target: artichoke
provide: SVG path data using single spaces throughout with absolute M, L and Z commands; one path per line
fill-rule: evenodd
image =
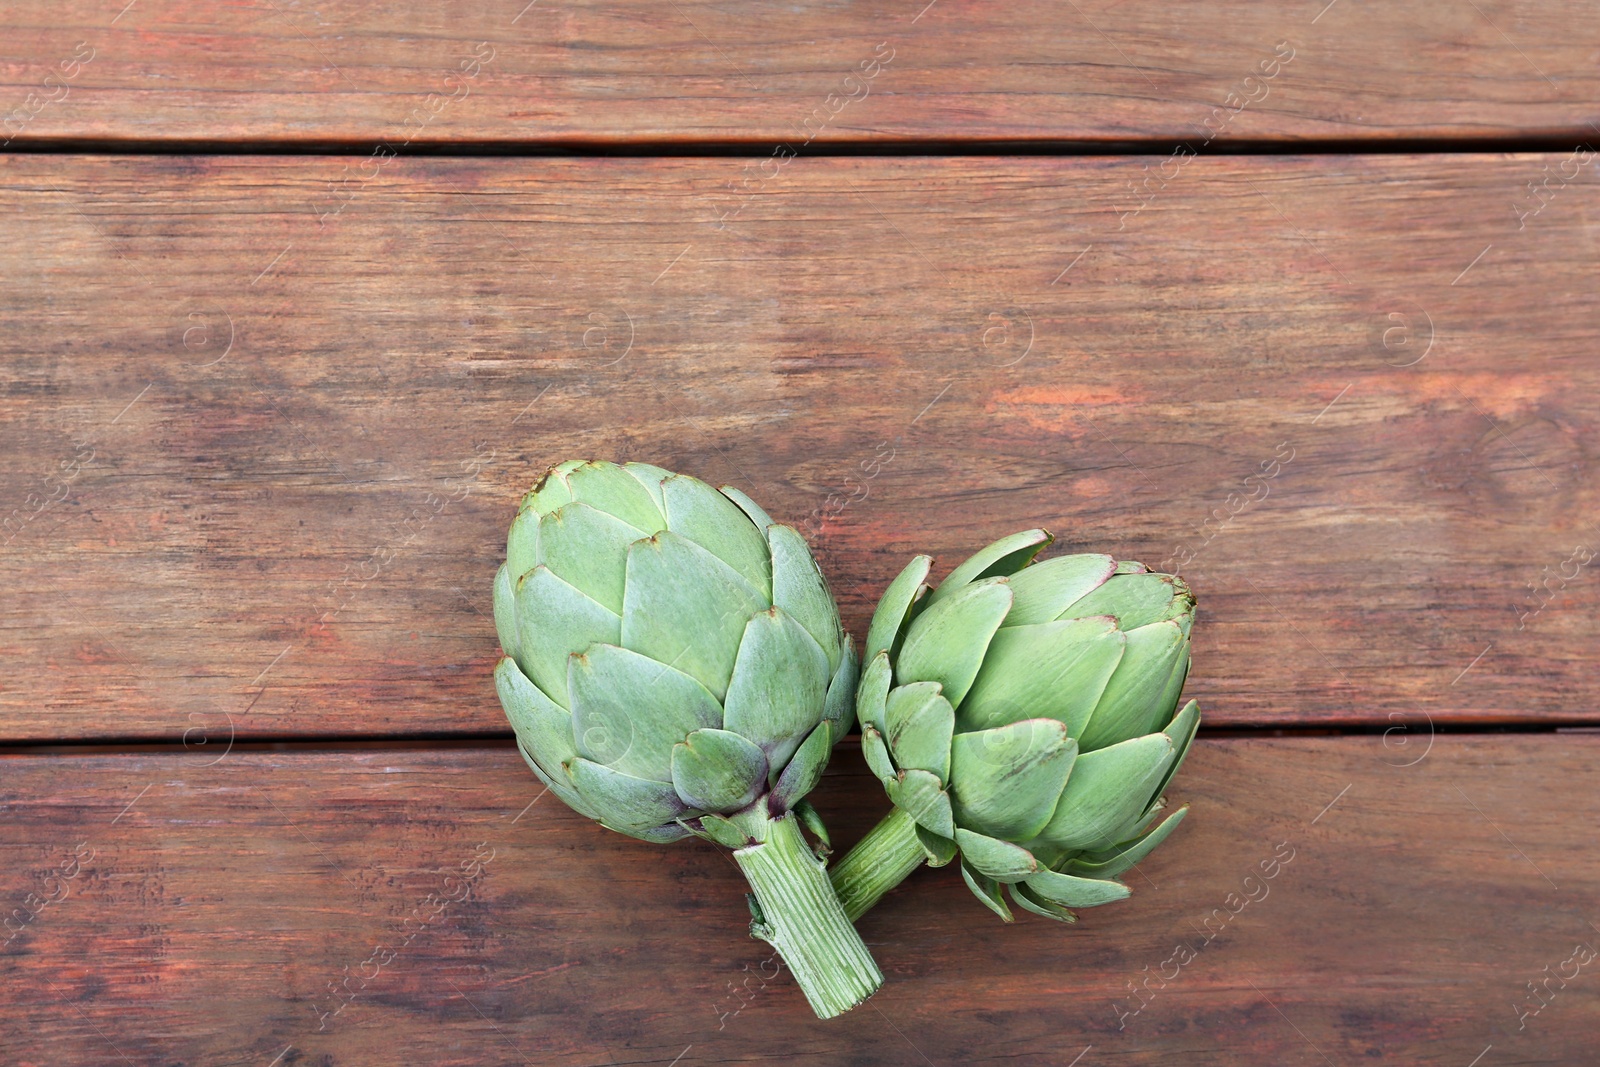
M 553 466 L 524 498 L 508 533 L 507 558 L 494 579 L 494 618 L 504 656 L 494 672 L 500 699 L 530 769 L 569 807 L 611 829 L 648 842 L 671 842 L 693 834 L 729 847 L 754 890 L 755 931 L 780 951 L 819 1016 L 831 1017 L 858 1003 L 881 985 L 881 974 L 832 893 L 823 865 L 800 831 L 798 819 L 826 842 L 825 830 L 803 798 L 816 784 L 835 743 L 851 728 L 858 663 L 830 592 L 804 539 L 793 527 L 776 523 L 745 494 L 642 463 L 573 462 Z
M 1155 825 L 1165 787 L 1176 772 L 1199 724 L 1195 700 L 1174 713 L 1189 667 L 1189 639 L 1195 601 L 1182 579 L 1099 554 L 1068 555 L 1034 563 L 1034 556 L 1053 539 L 1045 530 L 1030 530 L 1002 539 L 963 562 L 935 589 L 926 585 L 931 559 L 918 555 L 888 587 L 872 619 L 857 700 L 864 755 L 896 808 L 832 871 L 833 883 L 847 914 L 856 919 L 925 860 L 936 867 L 960 855 L 960 870 L 973 893 L 1008 922 L 1012 917 L 999 887 L 1009 884 L 1012 901 L 1027 910 L 1067 922 L 1076 919 L 1070 910 L 1125 898 L 1130 890 L 1115 879 L 1154 849 L 1184 818 L 1182 808 Z

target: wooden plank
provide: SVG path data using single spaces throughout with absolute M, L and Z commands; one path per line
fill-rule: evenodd
M 1600 881 L 1589 820 L 1573 817 L 1572 799 L 1600 788 L 1600 737 L 1438 736 L 1422 760 L 1366 738 L 1201 741 L 1172 796 L 1194 805 L 1186 824 L 1134 875 L 1131 900 L 1089 911 L 1070 929 L 1026 915 L 1009 927 L 984 912 L 951 870 L 919 872 L 862 922 L 889 981 L 869 1005 L 825 1026 L 814 1019 L 790 981 L 747 934 L 739 872 L 707 844 L 650 847 L 604 831 L 544 797 L 510 746 L 425 751 L 253 752 L 6 758 L 0 844 L 14 935 L 0 951 L 4 1044 L 13 1063 L 342 1063 L 361 1059 L 379 1044 L 428 1064 L 795 1063 L 1098 1064 L 1352 1063 L 1372 1058 L 1427 1065 L 1584 1063 L 1600 1018 L 1593 968 L 1570 964 L 1576 947 L 1600 944 L 1593 905 Z M 853 840 L 886 809 L 881 790 L 848 747 L 816 795 L 840 842 Z
M 615 2 L 454 4 L 441 0 L 250 5 L 121 3 L 116 0 L 14 0 L 0 16 L 0 129 L 17 144 L 81 139 L 165 143 L 201 140 L 415 144 L 507 143 L 754 142 L 762 148 L 927 139 L 1234 142 L 1259 139 L 1388 141 L 1442 138 L 1595 137 L 1600 81 L 1593 59 L 1600 37 L 1590 6 L 1576 0 L 1481 0 L 1444 9 L 1423 0 L 1378 5 L 1220 0 L 1174 6 L 1157 0 L 1111 0 L 827 5 Z
M 488 676 L 496 654 L 486 593 L 516 500 L 547 463 L 576 455 L 648 460 L 745 488 L 814 538 L 852 630 L 862 634 L 878 591 L 915 551 L 932 551 L 946 568 L 994 536 L 1044 523 L 1068 550 L 1109 550 L 1189 574 L 1202 604 L 1191 687 L 1212 725 L 1594 720 L 1596 615 L 1582 609 L 1597 541 L 1600 368 L 1592 303 L 1600 207 L 1591 164 L 1533 215 L 1518 192 L 1560 156 L 1195 160 L 1135 214 L 1125 197 L 1142 164 L 1131 159 L 799 160 L 741 205 L 718 199 L 734 160 L 400 160 L 351 191 L 318 225 L 340 159 L 10 157 L 0 164 L 0 205 L 13 236 L 2 254 L 12 312 L 0 326 L 4 624 L 0 733 L 11 739 L 268 737 L 504 731 Z

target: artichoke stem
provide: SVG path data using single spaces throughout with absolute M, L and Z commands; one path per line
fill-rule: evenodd
M 829 1018 L 842 1014 L 866 999 L 882 985 L 882 974 L 855 929 L 838 904 L 824 868 L 802 836 L 796 817 L 791 813 L 771 822 L 766 841 L 735 850 L 734 857 L 754 891 L 760 915 L 751 932 L 776 947 L 819 1018 Z
M 882 896 L 899 884 L 928 858 L 915 831 L 915 821 L 897 806 L 867 834 L 834 868 L 831 874 L 832 885 L 845 914 L 853 922 L 870 910 Z

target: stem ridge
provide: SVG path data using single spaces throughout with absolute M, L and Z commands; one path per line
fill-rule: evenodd
M 834 891 L 845 914 L 853 922 L 870 910 L 882 896 L 899 884 L 928 858 L 916 833 L 914 819 L 900 808 L 896 807 L 882 820 L 835 866 L 830 876 Z
M 858 1005 L 880 987 L 884 977 L 840 904 L 825 869 L 802 836 L 797 817 L 791 813 L 769 822 L 766 840 L 735 850 L 733 856 L 754 891 L 756 916 L 751 934 L 776 947 L 819 1018 L 832 1018 Z

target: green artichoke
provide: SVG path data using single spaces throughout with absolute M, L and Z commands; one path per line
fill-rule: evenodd
M 780 950 L 819 1015 L 837 1015 L 876 990 L 882 976 L 835 900 L 821 863 L 799 831 L 797 817 L 826 839 L 804 797 L 816 784 L 835 743 L 851 728 L 858 662 L 823 576 L 799 532 L 773 520 L 745 494 L 645 464 L 573 461 L 552 467 L 521 502 L 494 585 L 494 617 L 504 655 L 495 671 L 498 694 L 528 765 L 571 808 L 613 830 L 654 843 L 695 835 L 729 846 L 755 890 L 756 931 Z
M 925 584 L 932 560 L 918 555 L 887 589 L 872 620 L 857 700 L 864 755 L 896 808 L 834 870 L 831 878 L 848 915 L 858 917 L 924 860 L 938 867 L 959 855 L 962 874 L 975 895 L 1008 922 L 1012 917 L 999 887 L 1004 883 L 1016 905 L 1048 917 L 1072 922 L 1071 908 L 1104 904 L 1130 895 L 1116 877 L 1142 859 L 1180 824 L 1185 808 L 1156 824 L 1165 787 L 1180 765 L 1199 723 L 1195 700 L 1174 713 L 1188 670 L 1194 599 L 1182 579 L 1098 554 L 1069 555 L 1034 563 L 1035 555 L 1053 539 L 1041 529 L 1004 537 L 960 564 L 937 589 Z

